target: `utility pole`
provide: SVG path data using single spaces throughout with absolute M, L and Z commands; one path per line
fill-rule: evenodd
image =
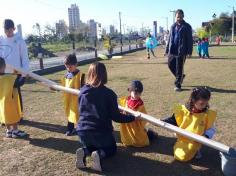
M 169 11 L 173 13 L 173 25 L 175 22 L 175 16 L 176 10 L 171 10 Z
M 119 12 L 119 16 L 120 26 L 120 43 L 121 47 L 120 50 L 122 54 L 122 44 L 123 46 L 122 37 L 122 30 L 121 17 L 121 12 Z
M 235 27 L 234 22 L 235 13 L 234 10 L 234 6 L 231 8 L 233 8 L 232 19 L 232 43 L 234 43 L 234 25 Z

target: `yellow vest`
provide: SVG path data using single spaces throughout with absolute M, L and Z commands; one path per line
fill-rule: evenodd
M 128 123 L 124 123 L 120 124 L 120 129 L 121 141 L 124 145 L 128 146 L 141 147 L 147 146 L 149 145 L 149 141 L 146 130 L 145 131 L 145 126 L 147 122 L 143 120 L 135 120 L 135 121 Z M 127 97 L 122 97 L 124 98 L 120 98 L 119 101 L 120 106 L 127 107 Z M 137 111 L 147 114 L 147 113 L 144 106 L 144 104 L 137 109 Z
M 14 84 L 17 77 L 16 75 L 4 74 L 6 75 L 0 75 L 0 118 L 0 122 L 4 124 L 10 125 L 13 124 L 18 123 L 21 117 L 20 118 L 19 99 L 18 91 L 15 87 L 14 89 Z
M 76 124 L 78 123 L 79 115 L 79 111 L 78 96 L 71 94 L 67 93 L 63 93 L 64 105 L 65 113 L 68 120 L 68 122 L 70 122 Z M 70 79 L 63 77 L 61 81 L 62 81 L 62 85 L 66 87 L 76 89 L 80 89 L 81 85 L 80 86 L 81 82 L 80 80 L 81 78 L 81 73 L 79 72 L 71 79 Z
M 190 114 L 189 110 L 183 105 L 177 105 L 174 109 L 175 118 L 178 126 L 179 127 L 188 131 L 202 136 L 206 130 L 212 127 L 215 121 L 216 117 L 216 112 L 211 110 L 207 110 L 206 112 Z M 201 148 L 201 144 L 198 143 L 192 140 L 186 138 L 182 136 L 178 136 L 177 142 L 174 146 L 174 155 L 175 159 L 182 161 L 188 161 L 192 159 L 196 154 L 199 149 Z

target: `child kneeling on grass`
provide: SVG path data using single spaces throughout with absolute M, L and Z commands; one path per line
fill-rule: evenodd
M 27 134 L 23 131 L 18 130 L 18 122 L 20 121 L 21 117 L 21 116 L 18 104 L 19 98 L 18 92 L 17 88 L 21 87 L 24 83 L 25 78 L 23 77 L 11 74 L 5 74 L 5 72 L 6 64 L 4 59 L 0 57 L 0 122 L 6 126 L 6 137 L 9 138 L 18 138 L 25 137 Z
M 77 69 L 77 59 L 75 55 L 73 54 L 67 55 L 64 61 L 64 64 L 67 70 L 67 72 L 61 81 L 63 86 L 75 89 L 79 89 L 83 86 L 84 82 L 84 74 L 80 72 L 81 71 Z M 63 95 L 64 101 L 64 106 L 65 112 L 68 122 L 67 126 L 67 130 L 65 134 L 68 136 L 76 135 L 76 131 L 75 128 L 78 123 L 79 118 L 78 101 L 78 96 L 67 93 L 64 93 L 64 97 Z
M 170 117 L 163 120 L 164 121 L 171 124 L 179 127 L 188 131 L 211 139 L 215 133 L 214 123 L 216 118 L 216 112 L 209 109 L 209 102 L 211 95 L 210 91 L 206 88 L 201 87 L 199 88 L 194 88 L 186 105 L 177 105 L 174 109 L 174 114 Z M 178 139 L 174 146 L 174 156 L 176 160 L 183 161 L 188 161 L 194 158 L 198 159 L 202 156 L 200 152 L 201 144 L 185 137 L 178 135 Z
M 141 147 L 147 146 L 149 145 L 151 140 L 153 139 L 154 135 L 153 131 L 145 129 L 145 125 L 148 123 L 146 121 L 139 119 L 129 123 L 124 123 L 120 125 L 120 129 L 121 141 L 124 145 L 128 146 Z M 128 89 L 130 95 L 128 97 L 124 97 L 119 99 L 119 104 L 124 107 L 147 114 L 144 104 L 141 98 L 141 95 L 143 91 L 143 85 L 140 81 L 136 80 L 135 80 L 133 81 L 132 81 Z
M 123 123 L 131 122 L 135 120 L 135 116 L 121 114 L 118 108 L 117 95 L 110 89 L 105 86 L 107 82 L 107 73 L 105 65 L 102 63 L 96 62 L 90 65 L 87 78 L 86 85 L 82 87 L 80 91 L 79 102 L 80 119 L 77 128 L 77 132 L 81 142 L 84 148 L 79 148 L 76 152 L 76 167 L 80 169 L 86 167 L 86 157 L 91 155 L 92 161 L 92 169 L 98 171 L 102 171 L 101 162 L 102 159 L 112 156 L 116 153 L 117 149 L 116 143 L 115 139 L 113 135 L 113 131 L 112 120 L 116 122 Z

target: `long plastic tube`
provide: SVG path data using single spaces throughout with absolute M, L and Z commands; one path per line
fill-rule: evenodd
M 219 142 L 205 138 L 205 137 L 189 132 L 185 130 L 172 125 L 162 121 L 152 116 L 142 113 L 123 107 L 119 106 L 119 109 L 128 113 L 135 115 L 135 116 L 140 115 L 140 119 L 141 118 L 153 124 L 154 125 L 159 126 L 171 131 L 179 134 L 193 140 L 225 153 L 229 153 L 230 149 L 233 149 L 228 146 Z M 43 82 L 45 86 L 51 87 L 57 90 L 62 91 L 76 95 L 80 96 L 79 95 L 79 90 L 69 88 L 58 85 L 54 82 L 43 77 L 38 75 L 31 72 L 26 71 L 20 68 L 18 68 L 11 66 L 7 65 L 11 68 L 19 72 L 29 76 L 35 79 L 36 80 Z

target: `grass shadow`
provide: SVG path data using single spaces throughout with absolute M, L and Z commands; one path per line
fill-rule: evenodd
M 211 92 L 222 93 L 232 94 L 236 94 L 236 89 L 230 89 L 232 90 L 226 89 L 216 88 L 208 86 L 204 86 L 200 85 L 202 86 L 183 86 L 186 87 L 193 87 L 191 88 L 200 87 L 207 87 Z
M 36 128 L 41 129 L 47 131 L 59 133 L 64 134 L 65 130 L 66 132 L 66 127 L 61 125 L 47 123 L 43 122 L 39 122 L 27 120 L 24 120 L 22 124 L 22 125 Z
M 68 153 L 75 154 L 77 149 L 82 146 L 81 145 L 79 142 L 79 140 L 77 141 L 65 139 L 59 138 L 50 137 L 45 139 L 37 138 L 31 138 L 27 139 L 31 145 L 37 146 L 39 147 L 51 149 L 64 152 L 64 153 Z

